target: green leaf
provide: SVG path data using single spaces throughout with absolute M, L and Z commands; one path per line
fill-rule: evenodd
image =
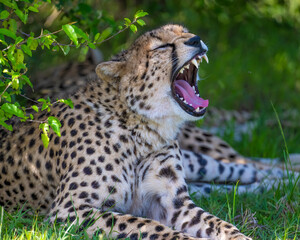
M 99 39 L 100 35 L 99 31 L 95 36 L 94 38 L 94 42 L 95 42 Z
M 22 37 L 18 36 L 17 37 L 15 41 L 16 46 L 18 44 L 24 40 Z
M 48 118 L 48 123 L 49 125 L 53 130 L 59 137 L 61 136 L 60 131 L 61 124 L 60 121 L 55 117 L 51 116 L 49 117 Z
M 39 110 L 37 106 L 35 105 L 33 105 L 31 106 L 34 111 L 39 112 Z
M 33 38 L 34 37 L 29 37 L 27 40 L 27 45 L 30 49 L 31 50 L 36 50 L 36 49 L 38 46 L 38 40 Z
M 74 26 L 72 26 L 68 24 L 64 25 L 63 24 L 62 28 L 67 35 L 70 39 L 70 40 L 74 42 L 76 46 L 78 45 L 78 41 L 77 36 L 73 27 Z
M 47 103 L 47 100 L 43 98 L 41 98 L 37 100 L 38 102 Z
M 10 60 L 12 64 L 16 64 L 16 60 L 14 55 L 15 47 L 16 46 L 12 46 L 11 49 L 10 47 L 7 53 L 7 56 L 9 60 Z
M 19 89 L 19 77 L 18 79 L 19 75 L 15 76 L 13 74 L 12 87 L 12 88 L 17 89 L 15 90 Z
M 42 141 L 45 148 L 47 148 L 49 144 L 49 140 L 50 142 L 48 135 L 44 133 L 42 133 L 41 136 Z
M 77 35 L 77 37 L 81 37 L 87 41 L 89 41 L 89 39 L 88 35 L 79 28 L 77 26 L 73 25 L 72 27 L 74 28 L 75 32 Z
M 33 90 L 33 86 L 30 80 L 26 75 L 22 75 L 21 78 L 24 82 L 25 81 Z
M 56 45 L 52 47 L 52 51 L 56 52 L 57 51 L 59 50 L 59 46 L 57 45 Z
M 27 9 L 34 12 L 39 12 L 39 10 L 35 7 L 31 6 Z
M 69 53 L 70 49 L 71 48 L 67 45 L 65 46 L 59 45 L 59 46 L 63 52 L 65 56 L 66 55 Z
M 42 106 L 41 110 L 43 111 L 48 108 L 48 104 L 47 103 L 43 103 Z
M 15 9 L 17 8 L 17 5 L 15 1 L 12 1 L 12 2 L 8 0 L 1 0 L 1 4 L 2 3 L 10 8 Z
M 125 22 L 125 25 L 129 25 L 131 22 L 132 21 L 128 18 L 124 18 Z
M 43 133 L 47 134 L 49 131 L 49 124 L 47 123 L 41 123 L 39 126 L 39 130 L 40 128 L 43 132 Z
M 30 119 L 33 120 L 34 118 L 32 114 L 30 114 Z
M 17 49 L 15 55 L 17 65 L 19 63 L 23 63 L 24 59 L 24 54 L 22 50 L 21 49 Z
M 104 40 L 112 33 L 113 29 L 109 27 L 110 28 L 106 28 L 106 29 L 102 31 L 101 36 L 100 36 L 98 41 L 96 42 L 100 42 Z
M 147 24 L 142 20 L 142 19 L 138 19 L 137 22 L 140 26 L 143 26 Z
M 30 49 L 27 45 L 23 44 L 22 46 L 21 44 L 21 49 L 28 55 L 31 57 L 32 57 L 32 53 Z
M 11 31 L 15 34 L 16 34 L 18 26 L 17 27 L 17 23 L 15 19 L 11 18 L 10 20 L 9 18 L 9 30 Z
M 60 99 L 59 102 L 65 103 L 67 105 L 71 108 L 73 109 L 74 108 L 73 101 L 72 103 L 71 99 Z
M 10 131 L 13 131 L 13 129 L 12 125 L 8 125 L 7 122 L 6 124 L 4 120 L 0 120 L 0 125 L 1 125 Z
M 28 18 L 28 14 L 26 13 L 24 14 L 21 10 L 17 9 L 15 11 L 16 14 L 25 25 L 26 23 Z
M 93 43 L 89 42 L 91 43 L 88 43 L 88 46 L 93 49 L 96 49 L 96 47 Z
M 11 102 L 11 96 L 8 92 L 4 92 L 2 96 L 6 101 Z
M 14 34 L 12 31 L 11 31 L 7 29 L 3 28 L 0 29 L 0 34 L 2 34 L 15 40 L 16 38 L 15 32 Z
M 148 15 L 148 13 L 143 11 L 144 10 L 138 10 L 134 16 L 136 19 L 139 18 L 143 17 L 147 15 Z
M 132 32 L 136 33 L 137 31 L 137 27 L 133 24 L 129 26 L 131 27 L 130 28 Z
M 16 116 L 22 118 L 28 118 L 25 115 L 24 111 L 16 106 L 15 104 L 8 103 L 4 103 L 1 107 L 1 109 L 5 112 Z
M 8 18 L 9 14 L 10 15 L 8 11 L 4 10 L 2 11 L 1 11 L 0 15 L 0 19 L 4 19 Z

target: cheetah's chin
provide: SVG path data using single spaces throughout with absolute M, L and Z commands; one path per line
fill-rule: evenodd
M 205 100 L 200 97 L 196 77 L 197 79 L 198 65 L 201 63 L 203 58 L 205 59 L 208 64 L 208 59 L 206 54 L 198 54 L 181 67 L 175 75 L 176 76 L 172 82 L 172 90 L 173 96 L 182 109 L 191 115 L 197 117 L 201 117 L 205 114 L 209 101 Z

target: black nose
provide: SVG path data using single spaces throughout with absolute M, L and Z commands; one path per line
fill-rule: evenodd
M 207 48 L 204 43 L 204 46 L 202 45 L 201 40 L 199 36 L 194 36 L 184 43 L 185 44 L 189 46 L 197 47 L 200 48 L 201 52 L 204 51 L 202 52 L 206 52 L 207 50 Z
M 200 40 L 201 40 L 199 36 L 195 36 L 189 39 L 189 40 L 185 42 L 186 45 L 196 47 L 201 47 L 201 43 Z

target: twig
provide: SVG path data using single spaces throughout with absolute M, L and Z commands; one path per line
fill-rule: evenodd
M 24 35 L 28 37 L 30 37 L 30 34 L 28 34 L 20 30 L 17 31 Z
M 120 30 L 116 33 L 102 41 L 98 43 L 95 44 L 101 44 L 111 39 L 117 35 L 128 29 L 129 27 L 137 21 L 137 19 L 134 19 L 133 22 L 129 23 L 131 24 L 129 25 L 124 28 Z
M 38 37 L 34 38 L 36 41 L 36 39 L 40 39 L 40 38 L 52 35 L 60 32 L 64 30 L 62 29 L 56 31 L 55 32 L 49 33 L 45 35 L 41 35 Z M 16 45 L 18 47 L 22 45 L 27 42 L 28 39 L 26 39 Z M 9 46 L 2 50 L 3 51 L 5 51 L 9 49 L 12 45 Z
M 41 103 L 37 101 L 26 96 L 22 94 L 18 94 L 21 96 L 27 99 L 28 100 L 38 104 Z
M 1 92 L 0 98 L 0 102 L 1 102 L 3 94 L 4 94 L 12 83 L 11 81 L 6 87 L 2 93 Z
M 25 121 L 32 122 L 41 123 L 39 124 L 47 122 L 47 120 L 41 121 L 29 119 L 28 119 Z

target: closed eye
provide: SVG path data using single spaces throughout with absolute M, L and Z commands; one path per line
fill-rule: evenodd
M 164 50 L 168 48 L 168 47 L 172 47 L 175 45 L 168 43 L 166 44 L 164 44 L 157 47 L 152 50 L 152 51 L 159 50 Z

